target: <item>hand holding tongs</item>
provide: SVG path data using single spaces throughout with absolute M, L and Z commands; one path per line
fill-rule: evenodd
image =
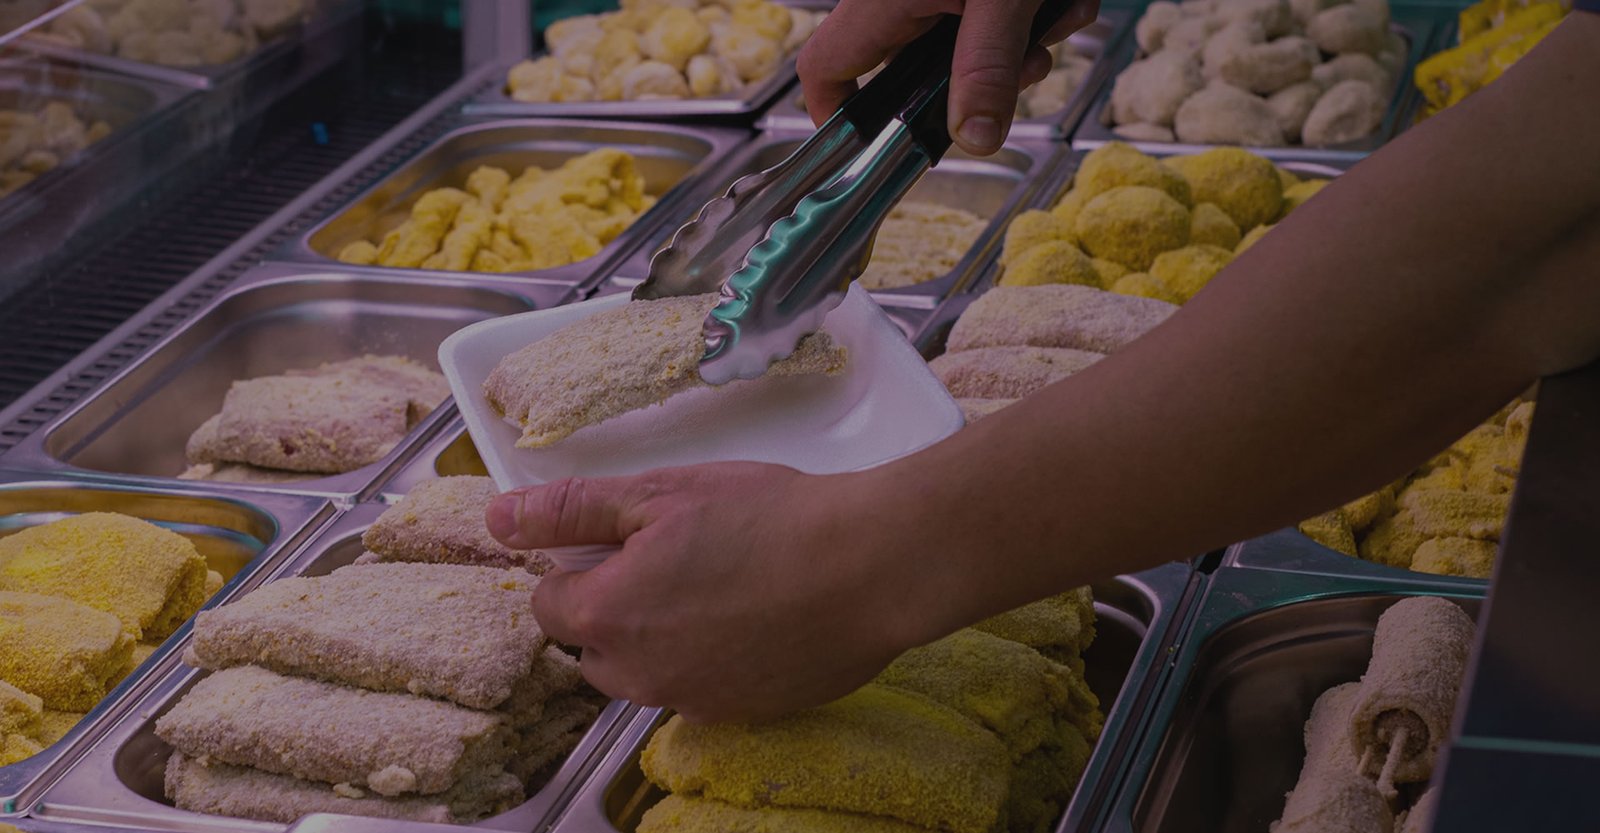
M 788 158 L 772 168 L 738 179 L 722 197 L 712 200 L 652 258 L 648 279 L 632 292 L 635 300 L 720 291 L 721 299 L 703 323 L 706 348 L 698 367 L 702 378 L 713 385 L 762 375 L 770 363 L 790 355 L 804 336 L 819 329 L 824 316 L 842 300 L 844 290 L 865 270 L 879 225 L 896 203 L 949 148 L 948 95 L 960 17 L 946 14 L 933 28 L 908 46 Z M 1029 43 L 1038 43 L 1072 3 L 1068 0 L 1045 0 L 1034 20 Z

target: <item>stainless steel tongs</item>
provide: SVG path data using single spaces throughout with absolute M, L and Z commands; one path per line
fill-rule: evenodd
M 959 16 L 946 15 L 927 33 L 908 46 L 789 157 L 772 168 L 738 179 L 722 197 L 712 200 L 652 258 L 647 280 L 633 291 L 634 300 L 720 291 L 721 300 L 704 321 L 705 351 L 698 366 L 702 378 L 713 385 L 762 375 L 770 363 L 790 355 L 804 336 L 816 331 L 869 261 L 876 232 L 891 209 L 928 169 L 939 161 L 952 143 L 947 128 L 948 94 Z M 1046 0 L 1033 22 L 1032 42 L 1039 41 L 1070 4 L 1071 0 Z

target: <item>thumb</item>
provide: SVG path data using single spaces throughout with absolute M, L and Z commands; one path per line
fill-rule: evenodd
M 1027 50 L 1032 19 L 1040 4 L 1038 0 L 969 0 L 963 13 L 952 68 L 949 126 L 952 138 L 966 152 L 978 155 L 992 153 L 1000 148 L 1011 124 L 1021 86 L 1023 62 Z
M 544 485 L 517 489 L 495 497 L 486 511 L 485 520 L 489 533 L 508 547 L 519 549 L 622 542 L 641 525 L 634 511 L 642 497 L 637 478 L 615 478 L 593 479 L 571 478 Z

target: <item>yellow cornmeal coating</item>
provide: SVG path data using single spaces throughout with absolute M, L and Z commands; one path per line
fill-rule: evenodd
M 1230 216 L 1240 229 L 1252 229 L 1261 224 L 1274 222 L 1283 211 L 1283 184 L 1273 163 L 1265 158 L 1239 148 L 1222 147 L 1189 156 L 1169 157 L 1162 162 L 1183 175 L 1190 185 L 1196 203 L 1209 202 L 1215 204 Z
M 1092 752 L 1092 746 L 1075 727 L 1062 726 L 1060 735 L 1052 743 L 1028 754 L 1013 767 L 1006 807 L 1007 826 L 1014 833 L 1045 833 L 1053 828 L 1071 797 Z
M 42 717 L 43 703 L 40 698 L 0 679 L 0 734 L 31 734 L 37 730 Z
M 1069 228 L 1074 229 L 1073 235 L 1077 236 L 1075 231 L 1077 218 L 1083 208 L 1094 195 L 1076 190 L 1072 190 L 1067 193 L 1050 209 L 1050 213 L 1058 218 Z
M 1301 522 L 1298 527 L 1300 532 L 1320 544 L 1334 550 L 1353 557 L 1359 556 L 1354 533 L 1342 510 L 1336 509 Z
M 1394 512 L 1394 493 L 1389 486 L 1354 500 L 1341 507 L 1344 518 L 1354 532 L 1364 532 L 1381 516 Z
M 1194 207 L 1191 214 L 1190 245 L 1206 244 L 1220 247 L 1231 251 L 1238 246 L 1242 238 L 1241 232 L 1237 224 L 1220 208 L 1212 203 L 1200 203 Z
M 1054 241 L 1074 242 L 1076 238 L 1072 226 L 1064 219 L 1051 212 L 1039 210 L 1029 210 L 1017 215 L 1007 227 L 1000 259 L 1001 266 L 1007 266 L 1036 246 Z
M 1360 558 L 1408 570 L 1418 548 L 1428 537 L 1417 530 L 1414 520 L 1408 511 L 1401 511 L 1396 514 L 1377 522 L 1358 546 Z
M 1108 259 L 1138 271 L 1147 270 L 1160 253 L 1182 247 L 1188 243 L 1190 218 L 1188 210 L 1164 191 L 1146 186 L 1126 186 L 1111 189 L 1091 199 L 1077 215 L 1074 230 L 1085 251 L 1094 257 Z
M 1114 293 L 1135 297 L 1148 298 L 1178 305 L 1182 300 L 1178 294 L 1158 278 L 1144 272 L 1136 272 L 1125 275 L 1117 280 L 1110 288 Z
M 401 501 L 384 512 L 362 536 L 362 544 L 383 562 L 418 562 L 464 564 L 507 568 L 518 567 L 541 576 L 550 569 L 549 558 L 537 550 L 512 550 L 489 535 L 484 519 L 489 503 L 501 492 L 490 477 L 482 476 L 449 476 L 420 483 Z
M 0 591 L 0 679 L 41 698 L 46 708 L 85 712 L 105 697 L 108 690 L 131 669 L 134 641 L 114 616 L 66 599 L 25 593 Z
M 1492 573 L 1498 546 L 1493 542 L 1456 537 L 1430 539 L 1420 545 L 1414 554 L 1410 569 L 1433 574 L 1477 578 L 1489 578 Z
M 1032 246 L 1012 261 L 1006 268 L 998 282 L 999 286 L 1034 286 L 1052 284 L 1075 284 L 1099 288 L 1101 282 L 1099 274 L 1088 257 L 1074 244 L 1065 240 L 1054 240 Z
M 691 725 L 676 715 L 654 733 L 640 760 L 650 781 L 672 792 L 698 795 L 749 808 L 765 806 L 808 807 L 880 815 L 951 833 L 991 833 L 1006 797 L 1009 760 L 1005 747 L 994 735 L 948 708 L 914 694 L 870 684 L 838 701 L 758 725 Z
M 973 213 L 938 203 L 923 201 L 906 201 L 895 206 L 880 227 L 874 243 L 871 260 L 857 281 L 865 288 L 875 290 L 909 286 L 935 279 L 952 271 L 986 227 L 987 221 Z
M 42 746 L 36 741 L 29 737 L 19 734 L 8 734 L 0 733 L 0 766 L 7 766 L 27 759 L 43 750 Z M 0 831 L 4 831 L 4 827 L 0 827 Z
M 1271 224 L 1266 224 L 1257 226 L 1244 234 L 1237 246 L 1233 249 L 1236 257 L 1243 253 L 1251 247 L 1269 232 L 1275 226 Z
M 1440 489 L 1423 489 L 1414 487 L 1405 490 L 1397 498 L 1397 504 L 1411 515 L 1419 532 L 1427 537 L 1457 537 L 1498 541 L 1509 509 L 1509 494 L 1490 495 Z
M 1275 166 L 1275 170 L 1283 189 L 1287 192 L 1288 189 L 1303 182 L 1296 174 L 1289 170 L 1280 166 Z
M 22 531 L 0 540 L 0 590 L 60 596 L 115 615 L 133 638 L 164 638 L 196 612 L 205 599 L 206 563 L 192 542 L 177 534 L 140 519 L 113 513 L 96 512 L 78 515 Z
M 1132 272 L 1126 267 L 1113 261 L 1097 258 L 1092 258 L 1091 263 L 1099 279 L 1100 288 L 1109 290 L 1119 280 Z
M 1284 206 L 1283 213 L 1286 215 L 1296 209 L 1329 184 L 1332 180 L 1313 179 L 1293 185 L 1284 191 Z
M 46 709 L 43 714 L 38 728 L 32 737 L 41 744 L 47 747 L 62 739 L 86 716 L 86 712 L 64 711 Z
M 1114 188 L 1126 186 L 1144 186 L 1160 189 L 1186 208 L 1193 204 L 1191 188 L 1187 181 L 1173 170 L 1160 164 L 1157 160 L 1122 142 L 1111 142 L 1086 154 L 1074 178 L 1074 190 L 1083 190 L 1086 198 L 1091 198 Z
M 1038 649 L 1058 648 L 1077 653 L 1087 648 L 1095 637 L 1093 598 L 1091 588 L 1084 586 L 1022 606 L 979 622 L 972 628 Z
M 1232 260 L 1232 254 L 1226 249 L 1210 245 L 1192 245 L 1162 253 L 1157 257 L 1148 272 L 1171 289 L 1185 302 L 1194 297 Z
M 747 809 L 716 801 L 670 794 L 646 811 L 637 827 L 637 833 L 928 833 L 927 829 L 888 818 L 805 808 L 771 808 Z

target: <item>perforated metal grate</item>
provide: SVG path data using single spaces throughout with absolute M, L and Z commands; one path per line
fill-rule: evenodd
M 221 170 L 196 181 L 169 184 L 164 193 L 145 196 L 140 222 L 69 267 L 44 276 L 0 306 L 0 408 L 6 407 L 344 163 L 460 78 L 459 43 L 430 30 L 425 37 L 386 37 L 383 52 L 365 55 L 363 65 L 340 76 L 338 85 L 314 83 L 273 109 L 250 147 L 232 152 Z M 0 450 L 10 448 L 130 362 L 304 225 L 326 214 L 447 130 L 452 116 L 433 121 L 333 193 L 162 313 L 158 318 L 53 391 L 10 424 L 0 428 Z

